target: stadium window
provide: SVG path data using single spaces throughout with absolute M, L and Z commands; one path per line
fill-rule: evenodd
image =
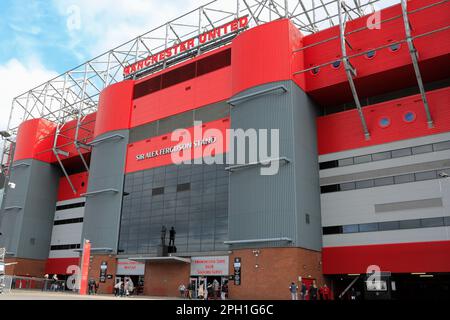
M 340 188 L 338 184 L 333 185 L 321 186 L 321 193 L 329 193 L 336 192 L 340 191 Z
M 343 227 L 341 226 L 331 226 L 327 227 L 323 227 L 323 235 L 340 234 L 344 233 L 343 232 Z
M 416 118 L 416 114 L 414 112 L 410 111 L 408 112 L 406 112 L 403 116 L 403 120 L 408 123 L 410 123 L 414 122 Z
M 163 89 L 194 78 L 196 74 L 196 63 L 194 62 L 181 67 L 179 67 L 162 75 L 162 81 L 161 88 Z
M 347 182 L 349 183 L 344 183 L 340 184 L 340 190 L 342 191 L 346 191 L 353 190 L 357 187 L 355 187 L 355 182 Z
M 396 176 L 394 178 L 395 184 L 400 184 L 405 183 L 414 182 L 414 174 L 406 174 L 402 175 Z
M 160 195 L 164 194 L 164 187 L 159 187 L 161 188 L 156 188 L 152 189 L 152 196 Z
M 347 159 L 342 159 L 338 160 L 339 166 L 339 167 L 353 165 L 354 163 L 354 159 L 352 158 L 345 158 Z
M 197 76 L 200 76 L 220 69 L 231 65 L 231 48 L 205 58 L 198 61 L 197 64 Z
M 399 225 L 399 221 L 390 221 L 388 222 L 380 222 L 379 225 L 379 231 L 384 231 L 397 230 L 400 228 Z
M 311 69 L 311 71 L 310 71 L 312 75 L 316 75 L 320 72 L 320 68 L 318 67 L 314 67 L 316 68 Z
M 191 184 L 189 183 L 185 183 L 181 184 L 178 184 L 177 187 L 177 192 L 189 191 L 191 187 Z
M 379 228 L 378 223 L 369 223 L 365 224 L 360 224 L 359 227 L 359 232 L 374 232 L 379 230 Z
M 333 69 L 338 69 L 341 65 L 341 61 L 339 60 L 334 61 L 332 64 L 331 63 Z
M 450 217 L 444 217 L 444 222 L 446 226 L 450 226 Z
M 361 189 L 374 187 L 374 180 L 365 180 L 363 181 L 357 181 L 356 184 L 356 189 Z
M 362 155 L 364 156 L 359 156 L 354 158 L 354 163 L 357 164 L 367 163 L 372 161 L 372 159 L 371 155 Z
M 411 229 L 420 228 L 421 226 L 421 221 L 420 219 L 416 219 L 414 220 L 407 220 L 401 221 L 399 222 L 400 226 L 400 229 Z
M 356 223 L 355 225 L 348 225 L 341 227 L 343 228 L 343 232 L 344 234 L 353 233 L 358 233 L 359 231 L 359 227 Z
M 412 153 L 413 155 L 427 153 L 433 152 L 433 146 L 431 145 L 424 145 L 422 146 L 413 147 L 412 149 Z
M 323 162 L 319 163 L 319 166 L 320 170 L 329 169 L 339 167 L 339 162 L 336 160 L 331 161 Z
M 438 151 L 449 150 L 450 148 L 450 141 L 443 141 L 445 142 L 441 142 L 433 144 L 433 147 L 434 151 Z
M 389 151 L 387 152 L 383 152 L 372 154 L 372 160 L 374 161 L 378 161 L 382 160 L 391 159 L 391 152 Z
M 435 227 L 439 227 L 444 226 L 444 218 L 442 217 L 438 217 L 436 218 L 431 218 L 423 219 L 421 220 L 421 224 L 423 228 Z
M 385 178 L 380 178 L 374 179 L 374 184 L 376 187 L 381 186 L 393 185 L 394 183 L 394 177 L 383 177 Z
M 396 52 L 397 51 L 401 48 L 401 44 L 399 43 L 395 43 L 397 44 L 393 44 L 389 46 L 389 50 L 392 52 Z
M 388 117 L 384 117 L 380 118 L 380 119 L 378 123 L 381 128 L 386 128 L 390 126 L 391 122 L 390 118 Z
M 418 181 L 423 181 L 427 180 L 436 179 L 437 177 L 437 172 L 435 171 L 429 171 L 425 172 L 415 173 L 415 180 Z
M 371 50 L 367 52 L 365 56 L 368 59 L 373 59 L 376 55 L 376 50 Z
M 161 90 L 161 81 L 162 77 L 161 76 L 157 76 L 136 84 L 134 88 L 134 94 L 133 98 L 136 99 L 152 93 Z
M 405 148 L 403 149 L 393 150 L 392 153 L 392 158 L 396 158 L 401 157 L 413 155 L 412 154 L 411 148 Z

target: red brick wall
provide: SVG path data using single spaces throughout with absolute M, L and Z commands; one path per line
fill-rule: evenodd
M 45 272 L 46 260 L 34 260 L 30 259 L 12 258 L 5 259 L 5 263 L 13 263 L 17 262 L 17 264 L 8 266 L 6 268 L 6 275 L 11 275 L 33 277 L 44 278 Z
M 179 297 L 178 287 L 183 283 L 186 287 L 188 285 L 190 274 L 190 264 L 184 263 L 167 263 L 147 262 L 145 268 L 144 291 L 144 295 L 152 296 L 156 296 Z
M 94 255 L 92 261 L 90 264 L 89 276 L 88 279 L 93 278 L 99 285 L 97 294 L 112 294 L 114 286 L 114 281 L 117 268 L 117 261 L 115 256 L 103 255 Z M 107 270 L 106 275 L 113 275 L 112 279 L 106 279 L 105 283 L 99 283 L 100 277 L 100 266 L 103 261 L 107 261 Z
M 303 279 L 315 279 L 318 287 L 325 283 L 322 272 L 321 253 L 300 248 L 262 248 L 257 257 L 253 252 L 254 249 L 234 250 L 230 257 L 230 276 L 234 273 L 233 263 L 235 257 L 241 257 L 241 274 L 242 282 L 240 286 L 235 286 L 233 281 L 229 281 L 229 297 L 232 299 L 280 300 L 290 299 L 290 293 L 288 288 L 291 282 L 295 282 L 299 285 L 298 279 L 300 275 Z

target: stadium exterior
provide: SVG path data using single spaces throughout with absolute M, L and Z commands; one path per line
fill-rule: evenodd
M 206 31 L 138 57 L 122 65 L 123 80 L 104 86 L 94 107 L 85 92 L 74 109 L 68 107 L 56 114 L 43 104 L 41 117 L 32 116 L 30 110 L 5 147 L 3 161 L 6 178 L 1 214 L 0 247 L 7 248 L 7 261 L 18 263 L 7 268 L 7 274 L 38 277 L 56 273 L 62 278 L 70 274 L 67 267 L 80 264 L 80 254 L 85 238 L 93 245 L 89 277 L 100 281 L 100 292 L 112 293 L 116 279 L 127 276 L 142 283 L 146 295 L 177 296 L 179 284 L 200 283 L 200 279 L 228 281 L 230 299 L 288 299 L 290 282 L 328 284 L 336 298 L 351 287 L 367 299 L 449 296 L 450 276 L 450 103 L 449 75 L 450 33 L 448 26 L 450 11 L 449 1 L 413 0 L 385 8 L 376 14 L 343 21 L 351 13 L 338 1 L 340 23 L 308 34 L 298 26 L 292 14 L 259 24 L 252 14 L 236 14 Z M 227 139 L 217 139 L 233 129 L 279 130 L 279 157 L 240 164 L 174 164 L 171 154 L 178 142 L 170 140 L 173 130 L 214 129 L 216 135 L 203 137 L 202 148 L 214 148 L 225 157 L 231 152 Z M 161 245 L 161 227 L 174 228 L 176 253 Z M 369 288 L 364 275 L 379 267 L 386 288 Z M 276 175 L 261 175 L 261 169 L 275 162 L 280 166 Z M 184 150 L 189 159 L 198 158 L 194 148 Z M 372 28 L 367 22 L 380 16 Z

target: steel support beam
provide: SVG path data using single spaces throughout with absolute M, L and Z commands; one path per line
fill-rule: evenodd
M 407 0 L 401 0 L 402 12 L 405 30 L 406 35 L 406 39 L 411 57 L 414 70 L 420 92 L 425 111 L 427 118 L 427 123 L 429 128 L 434 128 L 434 123 L 431 114 L 421 74 L 418 62 L 418 54 L 413 42 L 413 38 L 411 32 L 411 27 L 408 16 L 407 5 Z
M 359 98 L 353 79 L 357 74 L 355 68 L 351 64 L 347 55 L 347 51 L 346 47 L 348 44 L 345 34 L 346 20 L 348 15 L 345 11 L 345 4 L 343 0 L 339 0 L 338 5 L 338 12 L 340 32 L 340 41 L 342 57 L 342 61 L 344 65 L 345 71 L 350 87 L 353 97 L 360 119 L 363 130 L 364 136 L 366 140 L 370 140 L 370 133 L 368 129 L 366 121 L 364 116 Z

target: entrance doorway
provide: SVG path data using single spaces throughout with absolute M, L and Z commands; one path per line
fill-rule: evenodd
M 129 294 L 132 295 L 142 295 L 144 290 L 144 276 L 134 275 L 127 275 L 125 276 L 121 275 L 117 275 L 115 278 L 115 285 L 120 282 L 126 283 L 126 280 L 130 280 L 132 282 L 133 286 L 133 291 Z
M 198 277 L 193 276 L 191 279 L 191 283 L 195 285 L 194 290 L 195 294 L 193 297 L 194 299 L 215 300 L 220 300 L 222 296 L 222 289 L 225 294 L 224 298 L 228 298 L 228 277 L 222 276 L 209 276 L 205 277 L 197 276 Z

